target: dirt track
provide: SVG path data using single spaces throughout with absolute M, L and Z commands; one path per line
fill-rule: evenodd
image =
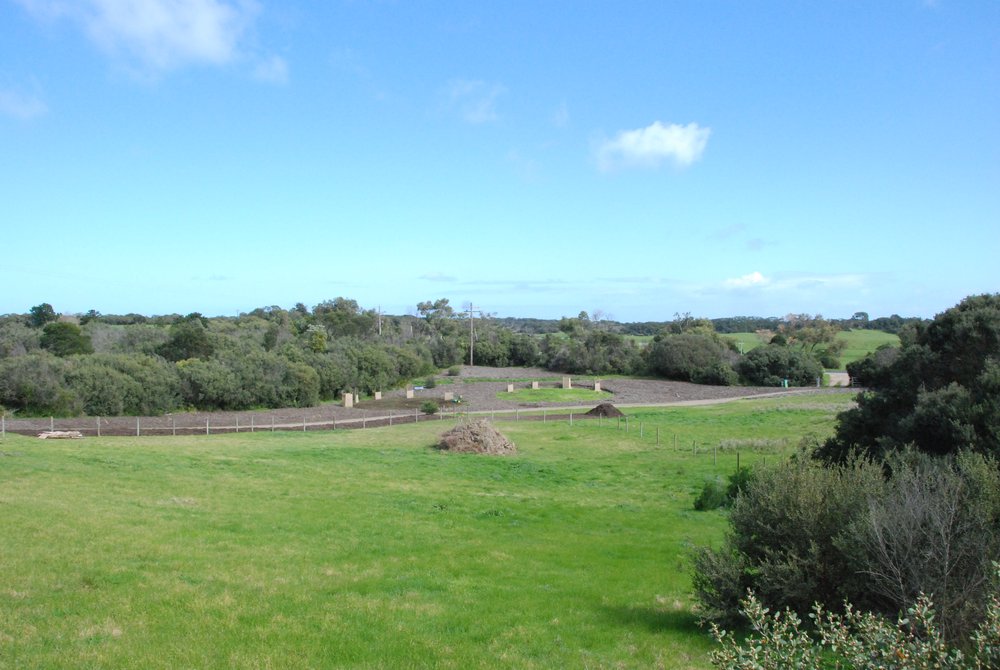
M 6 419 L 6 431 L 33 435 L 46 430 L 78 430 L 87 435 L 97 435 L 99 422 L 101 435 L 197 434 L 274 429 L 307 430 L 366 427 L 431 419 L 419 413 L 418 406 L 426 400 L 441 400 L 448 391 L 462 397 L 462 404 L 444 404 L 444 412 L 498 412 L 549 408 L 588 409 L 594 405 L 582 405 L 578 402 L 518 402 L 500 399 L 496 395 L 506 391 L 509 382 L 516 388 L 530 388 L 530 380 L 537 380 L 541 388 L 557 388 L 561 386 L 562 375 L 535 368 L 495 368 L 463 366 L 458 377 L 451 378 L 431 389 L 415 390 L 413 400 L 405 400 L 405 390 L 385 391 L 382 402 L 367 400 L 351 410 L 330 403 L 314 407 L 236 412 L 186 413 L 156 417 L 137 417 L 50 419 Z M 613 393 L 611 400 L 616 406 L 709 404 L 745 397 L 767 395 L 827 393 L 828 389 L 813 388 L 733 387 L 711 386 L 660 380 L 608 379 L 601 382 L 602 389 Z M 574 388 L 593 388 L 593 381 L 573 380 Z M 514 381 L 479 381 L 483 379 L 518 380 Z

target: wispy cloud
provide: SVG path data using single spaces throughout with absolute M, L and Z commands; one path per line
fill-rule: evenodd
M 729 288 L 746 288 L 754 286 L 760 286 L 768 284 L 769 280 L 758 271 L 753 272 L 736 278 L 727 279 L 722 283 Z
M 240 50 L 240 43 L 259 11 L 259 4 L 254 0 L 81 0 L 77 2 L 66 2 L 62 0 L 15 0 L 34 14 L 45 19 L 67 19 L 79 25 L 93 42 L 106 52 L 148 70 L 164 71 L 191 64 L 225 65 L 236 59 Z
M 288 66 L 286 60 L 278 56 L 272 56 L 258 63 L 254 70 L 254 77 L 261 81 L 276 84 L 283 84 L 288 82 Z
M 43 115 L 48 112 L 48 106 L 36 96 L 23 94 L 9 90 L 0 90 L 0 113 L 22 120 L 29 120 Z
M 868 282 L 868 277 L 863 274 L 850 273 L 838 274 L 790 274 L 777 277 L 768 277 L 757 270 L 739 277 L 724 279 L 719 286 L 725 290 L 759 290 L 771 292 L 798 292 L 835 289 L 840 290 L 857 290 L 866 287 Z
M 503 85 L 478 80 L 455 79 L 448 82 L 445 91 L 445 105 L 468 123 L 478 125 L 498 120 L 499 114 L 496 109 L 498 99 L 507 92 Z
M 429 273 L 425 273 L 418 278 L 426 281 L 453 283 L 457 281 L 457 278 L 453 276 L 438 272 L 433 272 Z
M 612 139 L 601 142 L 597 148 L 597 162 L 600 169 L 606 171 L 629 167 L 656 168 L 666 161 L 672 162 L 677 168 L 685 168 L 699 160 L 706 148 L 711 132 L 711 128 L 703 128 L 696 123 L 684 125 L 673 124 L 665 125 L 657 121 L 644 128 L 621 131 Z

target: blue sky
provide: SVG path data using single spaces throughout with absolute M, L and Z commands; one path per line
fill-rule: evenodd
M 62 312 L 234 314 L 261 306 L 307 304 L 342 296 L 390 313 L 411 313 L 418 301 L 446 297 L 503 316 L 561 317 L 587 309 L 624 321 L 669 319 L 677 312 L 709 317 L 799 313 L 933 316 L 970 294 L 1000 291 L 1000 4 L 991 0 L 792 2 L 416 2 L 212 0 L 0 0 L 0 228 L 5 251 L 0 269 L 0 313 L 23 312 L 44 301 Z

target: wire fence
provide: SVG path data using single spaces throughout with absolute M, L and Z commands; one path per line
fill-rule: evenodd
M 164 436 L 187 436 L 286 431 L 321 431 L 354 430 L 416 423 L 466 420 L 474 418 L 488 418 L 493 421 L 559 423 L 570 427 L 589 426 L 615 429 L 657 447 L 668 447 L 676 451 L 688 451 L 693 454 L 711 454 L 716 462 L 720 453 L 736 453 L 738 462 L 741 445 L 749 451 L 778 451 L 788 445 L 756 440 L 746 444 L 731 440 L 708 441 L 684 436 L 659 424 L 649 424 L 629 416 L 609 417 L 582 412 L 567 411 L 563 408 L 520 410 L 464 411 L 456 408 L 450 411 L 444 409 L 434 414 L 425 414 L 419 411 L 370 414 L 349 418 L 332 417 L 321 419 L 305 414 L 300 417 L 281 416 L 258 413 L 136 417 L 11 418 L 4 415 L 0 418 L 0 438 L 8 433 L 32 436 L 69 436 L 78 437 L 126 436 L 141 437 Z

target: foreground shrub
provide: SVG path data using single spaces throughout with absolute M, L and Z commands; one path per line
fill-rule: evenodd
M 807 613 L 813 602 L 836 603 L 858 592 L 851 586 L 858 581 L 853 556 L 843 550 L 841 541 L 848 528 L 861 516 L 873 491 L 877 490 L 883 477 L 881 468 L 867 464 L 835 469 L 824 468 L 809 459 L 801 458 L 777 467 L 759 468 L 735 501 L 730 518 L 731 531 L 720 550 L 702 550 L 695 558 L 694 587 L 706 618 L 727 621 L 738 620 L 741 598 L 752 588 L 767 606 L 791 608 L 801 614 Z
M 923 670 L 933 668 L 943 670 L 983 670 L 1000 667 L 1000 602 L 994 592 L 983 604 L 986 616 L 967 642 L 967 654 L 947 644 L 937 624 L 932 599 L 923 595 L 894 624 L 880 616 L 859 611 L 846 603 L 843 614 L 833 613 L 816 604 L 809 616 L 812 625 L 808 631 L 794 611 L 788 610 L 772 613 L 751 593 L 742 603 L 741 610 L 750 623 L 752 633 L 741 642 L 713 624 L 712 635 L 723 647 L 709 654 L 713 665 L 724 670 L 784 670 L 788 668 L 881 668 L 897 670 Z
M 884 483 L 877 497 L 869 501 L 866 513 L 849 533 L 851 544 L 861 550 L 859 564 L 868 588 L 886 604 L 885 609 L 891 612 L 903 611 L 913 605 L 922 592 L 932 596 L 939 612 L 939 626 L 947 639 L 958 639 L 968 634 L 983 617 L 983 597 L 993 576 L 992 561 L 1000 559 L 1000 473 L 995 462 L 975 454 L 964 453 L 953 459 L 941 459 L 911 452 L 888 461 L 893 476 Z
M 815 601 L 835 610 L 845 599 L 864 609 L 892 616 L 914 606 L 922 592 L 938 602 L 938 624 L 947 640 L 964 639 L 984 617 L 982 604 L 990 587 L 991 561 L 1000 560 L 1000 474 L 994 461 L 972 453 L 952 459 L 932 458 L 910 452 L 883 465 L 862 461 L 828 468 L 803 457 L 781 466 L 757 470 L 735 501 L 730 519 L 731 529 L 721 549 L 703 549 L 695 558 L 694 587 L 705 618 L 720 621 L 738 620 L 741 599 L 752 589 L 766 608 L 789 608 L 801 616 L 806 615 Z

